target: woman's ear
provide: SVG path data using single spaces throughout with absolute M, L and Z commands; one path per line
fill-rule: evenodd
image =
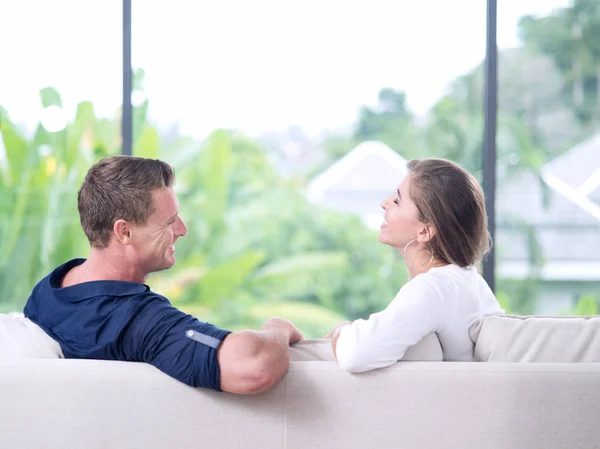
M 423 243 L 428 242 L 430 242 L 436 234 L 436 231 L 434 226 L 430 223 L 424 223 L 419 232 L 417 236 L 418 241 Z

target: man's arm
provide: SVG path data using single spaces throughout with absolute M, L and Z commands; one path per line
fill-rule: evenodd
M 263 392 L 279 382 L 288 370 L 289 364 L 289 344 L 294 343 L 302 339 L 302 335 L 289 321 L 279 318 L 274 318 L 265 322 L 260 331 L 243 331 L 230 334 L 224 339 L 219 348 L 217 356 L 220 369 L 220 384 L 223 391 L 239 394 L 251 394 Z

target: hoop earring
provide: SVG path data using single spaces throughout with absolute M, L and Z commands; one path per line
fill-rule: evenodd
M 433 262 L 434 256 L 433 248 L 429 242 L 425 242 L 429 247 L 431 255 L 431 257 L 428 263 L 424 266 L 420 268 L 418 268 L 419 271 L 424 269 L 428 267 Z M 404 248 L 403 252 L 405 255 L 407 249 L 409 245 L 417 241 L 416 237 L 415 239 L 412 240 L 408 242 Z

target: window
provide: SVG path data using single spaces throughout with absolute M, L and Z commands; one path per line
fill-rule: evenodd
M 0 312 L 21 310 L 35 284 L 51 270 L 71 257 L 87 255 L 88 246 L 80 229 L 76 205 L 76 193 L 86 169 L 95 158 L 119 151 L 119 126 L 114 120 L 121 103 L 121 8 L 118 2 L 61 0 L 50 2 L 24 0 L 3 5 L 0 17 L 0 40 L 2 44 L 2 71 L 0 78 L 0 241 Z

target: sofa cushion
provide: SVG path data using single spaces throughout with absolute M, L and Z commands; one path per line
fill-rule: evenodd
M 531 316 L 498 315 L 486 317 L 471 327 L 470 332 L 471 339 L 475 342 L 474 361 L 507 362 L 600 362 L 600 317 L 550 316 Z
M 290 361 L 336 361 L 331 346 L 331 340 L 327 339 L 307 339 L 294 344 L 290 348 Z M 443 361 L 442 349 L 436 333 L 431 333 L 426 336 L 415 345 L 407 349 L 402 361 Z
M 59 344 L 50 337 L 38 326 L 20 313 L 11 313 L 9 314 L 0 314 L 0 358 L 63 358 L 64 356 Z

